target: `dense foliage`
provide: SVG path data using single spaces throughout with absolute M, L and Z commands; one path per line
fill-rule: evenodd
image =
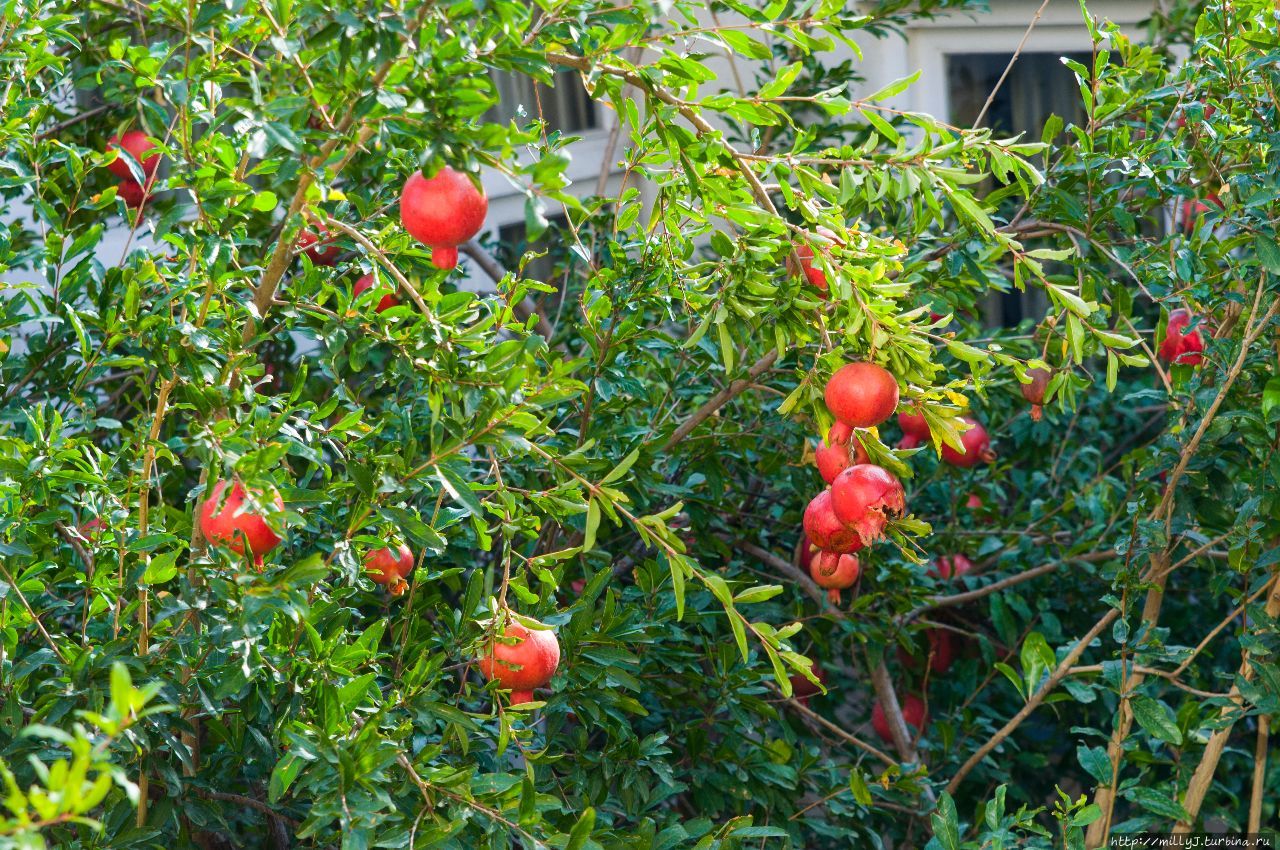
M 364 5 L 318 0 L 222 3 L 10 0 L 0 22 L 4 298 L 0 426 L 0 847 L 626 848 L 1100 846 L 1111 831 L 1276 824 L 1280 766 L 1268 755 L 1268 718 L 1280 710 L 1279 288 L 1280 13 L 1267 1 L 1162 10 L 1139 43 L 1082 10 L 1095 44 L 1092 64 L 1073 63 L 1085 119 L 1049 122 L 1040 139 L 1004 139 L 891 107 L 910 79 L 854 101 L 857 43 L 962 3 L 880 3 L 855 16 L 841 0 L 648 4 L 561 0 Z M 899 383 L 900 413 L 922 413 L 929 440 L 903 449 L 896 420 L 856 432 L 869 457 L 906 485 L 906 512 L 859 555 L 860 580 L 834 604 L 802 568 L 801 514 L 822 487 L 812 450 L 834 423 L 822 392 L 839 366 L 864 359 L 886 366 Z M 442 170 L 502 176 L 525 198 L 526 242 L 467 241 L 458 272 L 403 230 L 398 205 L 407 178 Z M 506 124 L 494 118 L 503 73 L 563 86 L 577 80 L 617 123 L 596 186 L 569 185 L 574 139 L 541 119 L 537 102 Z M 560 652 L 555 678 L 522 703 L 476 664 L 517 625 L 554 629 Z M 248 540 L 198 518 L 212 493 L 242 493 L 268 524 Z M 1045 316 L 995 330 L 980 320 L 985 298 L 1017 289 L 1043 293 Z M 945 461 L 964 445 L 965 416 L 986 426 L 997 458 L 968 468 Z M 1048 369 L 1040 420 L 1021 389 Z M 403 593 L 393 574 L 403 544 L 415 560 Z M 125 251 L 106 253 L 104 235 L 125 226 Z M 386 573 L 369 574 L 364 560 L 387 546 Z M 806 261 L 826 276 L 826 294 L 799 272 Z

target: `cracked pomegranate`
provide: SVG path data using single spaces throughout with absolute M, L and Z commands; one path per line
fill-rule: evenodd
M 844 525 L 854 530 L 864 545 L 883 537 L 885 528 L 890 518 L 905 511 L 905 495 L 901 483 L 890 472 L 874 464 L 860 464 L 851 467 L 840 474 L 831 485 L 831 502 L 835 518 Z
M 414 568 L 414 557 L 410 548 L 403 543 L 396 546 L 380 548 L 367 553 L 364 559 L 365 571 L 374 582 L 386 586 L 392 595 L 401 595 L 408 587 L 406 579 Z

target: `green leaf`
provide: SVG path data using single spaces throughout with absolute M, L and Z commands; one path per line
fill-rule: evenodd
M 1255 248 L 1261 264 L 1273 275 L 1280 275 L 1280 246 L 1273 237 L 1264 233 L 1258 233 L 1255 239 Z
M 282 757 L 275 765 L 270 776 L 267 793 L 269 802 L 276 803 L 285 795 L 304 765 L 304 761 L 290 753 Z
M 1146 695 L 1138 694 L 1131 698 L 1131 707 L 1135 718 L 1141 727 L 1149 734 L 1158 739 L 1177 746 L 1182 744 L 1183 738 L 1172 710 L 1162 702 Z
M 873 800 L 869 788 L 860 768 L 855 767 L 850 770 L 850 788 L 856 802 L 864 806 L 872 806 Z
M 582 850 L 595 825 L 595 810 L 589 806 L 582 814 L 570 832 L 569 838 L 565 846 L 565 850 Z

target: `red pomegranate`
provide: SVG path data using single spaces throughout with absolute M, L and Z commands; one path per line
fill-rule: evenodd
M 976 511 L 977 510 L 981 510 L 984 506 L 983 500 L 976 494 L 970 493 L 966 500 L 966 508 Z
M 1221 210 L 1225 210 L 1225 206 L 1218 195 L 1209 193 L 1204 200 L 1194 199 L 1185 199 L 1181 205 L 1181 225 L 1184 232 L 1188 235 L 1194 234 L 1197 229 L 1197 223 L 1204 214 L 1212 211 L 1214 206 Z
M 812 559 L 809 567 L 811 576 L 817 585 L 828 590 L 828 599 L 837 606 L 841 601 L 841 590 L 855 585 L 860 575 L 860 565 L 856 555 L 824 551 L 819 551 Z
M 818 547 L 812 543 L 807 533 L 802 532 L 802 536 L 799 555 L 799 565 L 802 570 L 808 571 L 814 555 L 819 551 Z
M 353 295 L 356 299 L 372 287 L 374 283 L 374 276 L 371 274 L 366 274 L 357 280 L 353 288 Z M 378 303 L 376 309 L 377 312 L 381 312 L 396 306 L 400 303 L 392 291 L 382 296 Z
M 904 411 L 898 414 L 897 419 L 903 434 L 916 439 L 916 445 L 927 441 L 931 435 L 929 427 L 923 414 Z
M 864 546 L 856 530 L 848 527 L 836 516 L 833 505 L 832 492 L 827 488 L 814 497 L 806 508 L 803 519 L 803 524 L 808 540 L 819 549 L 830 552 L 843 553 L 854 553 Z
M 368 552 L 364 559 L 365 571 L 374 582 L 387 586 L 392 595 L 399 595 L 405 592 L 408 586 L 406 579 L 413 570 L 415 561 L 413 553 L 407 545 L 402 543 L 392 547 L 385 547 Z
M 965 468 L 973 467 L 981 463 L 988 463 L 995 460 L 996 455 L 991 448 L 990 438 L 985 428 L 974 418 L 966 416 L 960 419 L 972 426 L 960 436 L 965 451 L 961 452 L 944 443 L 941 452 L 942 460 L 954 466 Z
M 144 204 L 147 198 L 147 191 L 137 183 L 131 180 L 123 180 L 117 187 L 117 196 L 121 198 L 125 203 L 127 208 L 135 210 L 140 209 Z
M 159 153 L 145 155 L 156 146 L 143 131 L 132 130 L 120 135 L 114 136 L 108 141 L 107 151 L 120 150 L 129 153 L 140 165 L 144 176 L 149 177 L 155 172 L 159 164 Z M 106 167 L 116 176 L 137 186 L 137 181 L 124 158 L 118 156 Z
M 533 690 L 548 684 L 557 669 L 560 656 L 560 647 L 553 632 L 545 629 L 531 629 L 513 620 L 506 625 L 504 640 L 493 640 L 484 656 L 479 659 L 480 672 L 488 679 L 497 680 L 501 688 L 511 690 L 510 700 L 513 705 L 527 703 L 534 699 Z
M 898 404 L 899 392 L 897 381 L 889 371 L 876 364 L 868 362 L 853 362 L 845 365 L 835 372 L 825 387 L 825 400 L 828 407 L 836 418 L 850 427 L 872 427 L 888 419 L 893 413 Z
M 896 443 L 896 448 L 903 451 L 916 449 L 922 445 L 923 441 L 919 438 L 909 434 L 904 436 Z
M 972 569 L 973 564 L 964 554 L 957 554 L 952 556 L 941 556 L 930 566 L 929 574 L 939 578 L 946 579 L 956 578 L 966 574 Z
M 829 287 L 825 272 L 813 266 L 813 261 L 816 255 L 813 248 L 809 243 L 805 242 L 795 246 L 794 251 L 796 256 L 800 259 L 801 269 L 809 283 L 816 288 L 822 291 L 824 299 Z M 835 244 L 842 244 L 837 235 L 828 228 L 820 226 L 816 228 L 816 233 Z M 829 252 L 824 248 L 820 248 L 823 255 L 823 266 L 829 265 L 832 261 Z
M 836 520 L 855 530 L 863 545 L 883 537 L 885 527 L 891 516 L 905 512 L 905 495 L 901 483 L 890 472 L 874 464 L 858 464 L 841 473 L 831 485 L 831 503 Z
M 838 474 L 851 465 L 859 463 L 866 463 L 869 459 L 867 452 L 854 436 L 851 427 L 838 422 L 829 430 L 827 439 L 821 443 L 815 451 L 815 463 L 824 481 L 830 484 Z
M 793 698 L 804 704 L 808 704 L 810 698 L 821 693 L 821 687 L 799 673 L 792 673 L 788 678 L 792 688 Z M 817 663 L 813 663 L 811 668 L 812 672 L 822 686 L 826 686 L 827 678 L 825 671 Z
M 925 722 L 925 707 L 923 702 L 917 695 L 909 694 L 901 701 L 900 706 L 905 723 L 918 731 L 922 729 Z M 892 737 L 887 717 L 883 708 L 877 700 L 872 712 L 872 722 L 873 728 L 879 737 L 886 743 L 892 743 Z
M 432 263 L 439 269 L 453 269 L 458 261 L 457 246 L 471 238 L 482 228 L 487 212 L 487 198 L 471 179 L 446 165 L 432 177 L 426 179 L 420 171 L 410 176 L 403 189 L 401 199 L 401 217 L 403 226 L 409 234 L 432 250 Z
M 295 247 L 296 252 L 306 254 L 314 265 L 330 267 L 334 266 L 342 252 L 341 248 L 329 235 L 329 231 L 323 223 L 318 222 L 313 225 L 316 230 L 304 229 L 298 235 Z
M 253 555 L 255 565 L 261 566 L 264 555 L 280 543 L 282 539 L 267 523 L 266 516 L 283 514 L 285 504 L 274 487 L 255 488 L 251 495 L 238 480 L 227 493 L 228 482 L 224 480 L 216 483 L 199 509 L 199 520 L 202 533 L 209 542 L 243 555 L 246 549 Z
M 1208 333 L 1204 323 L 1200 322 L 1194 329 L 1187 333 L 1185 329 L 1193 322 L 1194 317 L 1187 309 L 1179 308 L 1170 312 L 1163 339 L 1158 350 L 1158 356 L 1163 362 L 1183 365 L 1198 366 L 1203 362 L 1203 353 L 1205 346 L 1203 330 Z
M 928 652 L 926 656 L 930 659 L 930 670 L 934 673 L 941 674 L 947 672 L 954 662 L 956 654 L 954 635 L 948 629 L 931 628 L 924 631 L 928 646 Z M 919 666 L 921 659 L 911 654 L 904 647 L 899 647 L 898 654 L 899 659 L 902 664 L 913 669 Z
M 1026 370 L 1026 375 L 1031 379 L 1029 383 L 1020 384 L 1020 390 L 1025 400 L 1031 404 L 1031 415 L 1033 420 L 1037 421 L 1041 420 L 1043 406 L 1048 385 L 1053 373 L 1047 369 L 1036 367 Z

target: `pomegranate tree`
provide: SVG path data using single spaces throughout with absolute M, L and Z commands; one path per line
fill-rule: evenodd
M 1026 370 L 1026 376 L 1031 380 L 1027 383 L 1020 384 L 1020 391 L 1025 400 L 1031 404 L 1031 415 L 1033 420 L 1037 421 L 1041 420 L 1043 406 L 1049 382 L 1053 376 L 1050 370 L 1038 367 Z
M 251 554 L 256 566 L 261 567 L 264 555 L 283 541 L 268 522 L 268 518 L 279 518 L 284 510 L 284 503 L 278 492 L 271 486 L 247 489 L 238 480 L 228 488 L 228 481 L 222 480 L 214 485 L 199 509 L 199 524 L 204 537 L 212 544 L 226 548 L 238 554 Z
M 995 460 L 996 454 L 992 449 L 989 435 L 984 426 L 972 417 L 966 416 L 960 419 L 970 426 L 960 437 L 963 447 L 963 452 L 944 443 L 941 450 L 942 461 L 957 467 L 970 468 L 983 463 L 989 463 Z
M 860 564 L 855 554 L 820 551 L 811 558 L 809 568 L 811 577 L 818 586 L 828 590 L 828 599 L 834 604 L 841 603 L 841 590 L 855 585 L 860 575 Z
M 835 513 L 833 502 L 832 491 L 828 489 L 821 492 L 811 500 L 804 513 L 803 522 L 805 532 L 809 541 L 820 550 L 839 553 L 851 553 L 860 550 L 864 544 L 857 531 L 845 525 Z
M 479 669 L 487 679 L 496 680 L 501 688 L 511 690 L 510 702 L 514 705 L 530 702 L 534 699 L 533 690 L 549 683 L 559 664 L 560 648 L 554 633 L 548 629 L 533 629 L 513 620 L 507 624 L 502 638 L 493 638 L 479 661 Z
M 876 364 L 868 362 L 853 362 L 845 365 L 835 372 L 825 387 L 825 401 L 834 416 L 841 422 L 853 428 L 873 427 L 888 419 L 893 413 L 898 404 L 899 392 L 897 381 L 889 371 Z
M 400 595 L 407 590 L 408 585 L 406 580 L 414 568 L 415 559 L 411 549 L 402 543 L 397 545 L 380 548 L 367 553 L 364 559 L 365 571 L 374 582 L 386 586 L 392 595 Z
M 402 190 L 401 203 L 401 220 L 406 231 L 421 243 L 432 249 L 432 263 L 439 269 L 453 269 L 458 261 L 458 246 L 475 236 L 483 225 L 487 212 L 487 198 L 469 177 L 446 166 L 429 179 L 419 171 L 410 176 Z
M 373 274 L 366 274 L 357 280 L 353 288 L 353 296 L 357 298 L 374 286 L 374 281 L 375 283 Z M 393 292 L 387 292 L 378 302 L 376 309 L 377 312 L 381 312 L 396 306 L 400 303 Z
M 843 423 L 838 422 L 829 429 L 827 440 L 821 442 L 815 452 L 815 463 L 824 481 L 829 484 L 845 469 L 854 464 L 865 463 L 870 459 L 867 452 L 853 434 L 853 429 Z
M 873 464 L 859 464 L 850 467 L 840 474 L 830 486 L 831 504 L 836 520 L 846 527 L 853 529 L 861 542 L 867 544 L 882 537 L 890 517 L 905 512 L 905 495 L 902 485 L 895 476 L 883 468 Z
M 1203 354 L 1205 343 L 1203 332 L 1204 326 L 1201 322 L 1188 333 L 1185 329 L 1193 323 L 1194 315 L 1182 307 L 1170 311 L 1163 339 L 1158 350 L 1158 356 L 1164 363 L 1197 366 L 1203 362 Z
M 901 701 L 900 706 L 904 722 L 918 731 L 924 728 L 926 717 L 925 706 L 921 698 L 914 694 L 908 694 Z M 886 743 L 893 742 L 887 715 L 878 700 L 872 710 L 872 726 L 879 737 Z

